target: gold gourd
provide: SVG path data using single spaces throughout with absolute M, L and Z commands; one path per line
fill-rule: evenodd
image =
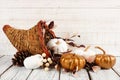
M 95 59 L 95 63 L 102 68 L 108 69 L 113 67 L 115 65 L 116 61 L 116 60 L 115 56 L 107 54 L 106 53 L 103 49 L 99 47 L 94 47 L 103 51 L 103 54 L 97 54 Z
M 84 58 L 84 57 L 71 53 L 66 53 L 62 55 L 60 59 L 61 66 L 65 69 L 68 70 L 73 71 L 77 71 L 81 69 L 85 66 L 86 62 Z

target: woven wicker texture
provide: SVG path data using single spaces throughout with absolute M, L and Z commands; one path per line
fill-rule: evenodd
M 42 54 L 43 52 L 47 54 L 49 56 L 50 54 L 46 46 L 46 38 L 48 42 L 49 38 L 50 39 L 55 37 L 54 32 L 51 30 L 49 28 L 44 21 L 40 21 L 39 23 L 38 21 L 38 24 L 28 30 L 18 29 L 16 29 L 8 25 L 6 25 L 3 27 L 3 31 L 4 31 L 8 38 L 15 48 L 19 51 L 28 51 L 33 54 Z M 44 35 L 43 30 L 43 29 L 45 30 L 45 34 Z M 43 36 L 45 35 L 45 37 Z

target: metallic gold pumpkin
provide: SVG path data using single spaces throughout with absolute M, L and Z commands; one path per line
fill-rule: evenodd
M 84 57 L 71 53 L 65 53 L 65 55 L 64 53 L 60 59 L 61 66 L 67 70 L 74 71 L 74 70 L 77 71 L 81 69 L 85 66 L 86 62 L 84 58 Z
M 95 59 L 95 63 L 102 68 L 108 69 L 113 67 L 115 65 L 116 61 L 116 60 L 115 56 L 106 54 L 106 53 L 102 48 L 98 47 L 95 47 L 103 51 L 103 54 L 97 54 Z

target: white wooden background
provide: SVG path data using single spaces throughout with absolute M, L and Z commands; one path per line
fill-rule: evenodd
M 21 28 L 28 29 L 35 25 L 40 19 L 45 20 L 49 22 L 49 21 L 54 20 L 55 22 L 56 28 L 54 29 L 56 33 L 61 33 L 63 34 L 69 32 L 69 33 L 78 32 L 81 36 L 80 40 L 79 38 L 79 43 L 84 44 L 99 45 L 104 46 L 108 46 L 111 51 L 111 49 L 115 49 L 119 52 L 120 51 L 119 46 L 120 48 L 120 0 L 0 0 L 0 54 L 6 54 L 4 55 L 14 54 L 16 51 L 15 47 L 14 49 L 13 47 L 5 35 L 2 30 L 3 25 L 8 24 L 17 28 Z

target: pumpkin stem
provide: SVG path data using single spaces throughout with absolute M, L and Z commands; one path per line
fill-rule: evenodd
M 92 46 L 88 46 L 84 49 L 84 53 L 85 52 Z
M 59 45 L 60 43 L 61 42 L 57 41 L 56 44 Z
M 98 46 L 94 47 L 104 52 L 102 53 L 105 54 L 106 54 L 105 50 Z

